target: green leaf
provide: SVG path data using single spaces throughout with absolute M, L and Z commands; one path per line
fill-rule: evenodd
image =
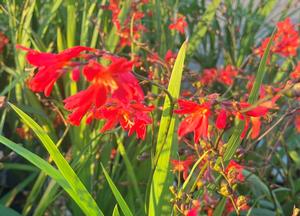
M 103 10 L 100 9 L 98 12 L 95 25 L 93 26 L 95 26 L 93 30 L 92 36 L 90 44 L 90 47 L 95 48 L 96 46 L 97 40 L 99 36 L 100 26 L 102 18 Z M 102 0 L 101 3 L 101 5 L 104 5 L 106 1 L 107 0 Z
M 222 197 L 221 201 L 218 203 L 213 213 L 213 216 L 222 216 L 223 214 L 224 208 L 225 210 L 226 200 L 228 200 L 224 197 Z
M 300 157 L 299 153 L 295 150 L 289 150 L 288 153 L 291 158 L 297 167 L 298 168 L 300 168 Z
M 59 185 L 63 187 L 66 192 L 73 198 L 75 202 L 77 202 L 80 207 L 81 205 L 81 201 L 75 192 L 73 191 L 68 183 L 61 174 L 58 170 L 53 167 L 47 162 L 35 154 L 29 151 L 20 145 L 17 144 L 2 136 L 0 136 L 0 142 L 27 160 L 40 169 L 56 181 Z
M 89 26 L 92 14 L 95 9 L 97 5 L 97 2 L 91 3 L 88 9 L 87 8 L 87 1 L 84 1 L 84 8 L 81 28 L 80 45 L 85 46 L 86 46 L 88 39 L 88 34 Z
M 249 96 L 248 102 L 251 104 L 253 104 L 258 98 L 259 94 L 259 90 L 261 85 L 266 71 L 266 67 L 267 61 L 268 60 L 271 46 L 272 45 L 275 34 L 276 31 L 274 30 L 269 42 L 267 46 L 259 66 L 256 76 L 255 81 Z
M 173 151 L 174 146 L 173 140 L 175 125 L 175 116 L 173 116 L 173 111 L 174 101 L 170 101 L 169 95 L 165 97 L 165 98 L 161 120 L 158 135 L 156 148 L 155 163 L 154 171 L 150 189 L 149 210 L 148 215 L 166 215 L 170 214 L 172 208 L 169 202 L 170 193 L 169 188 L 172 184 L 172 175 L 170 172 L 170 158 Z M 181 47 L 177 56 L 171 76 L 168 88 L 168 92 L 169 92 L 173 99 L 178 99 L 180 91 L 180 88 L 183 70 L 187 46 L 187 40 Z
M 44 191 L 43 195 L 40 199 L 36 207 L 35 208 L 33 216 L 41 216 L 45 215 L 45 212 L 50 204 L 56 200 L 57 196 L 59 196 L 60 195 L 59 190 L 60 189 L 58 184 L 53 180 L 51 180 Z
M 263 183 L 259 177 L 247 170 L 243 170 L 243 175 L 244 175 L 246 180 L 245 181 L 250 184 L 249 185 L 252 191 L 256 198 L 257 197 L 262 196 L 262 195 L 270 199 L 271 199 L 271 195 L 269 190 L 267 186 Z
M 118 203 L 121 209 L 124 214 L 124 215 L 129 216 L 133 216 L 133 215 L 124 199 L 113 182 L 109 175 L 105 169 L 101 163 L 101 165 L 102 169 L 106 179 L 112 192 L 113 192 L 114 196 Z
M 254 83 L 254 84 L 250 93 L 248 101 L 250 104 L 254 104 L 257 99 L 258 99 L 260 86 L 261 86 L 266 70 L 266 66 L 269 55 L 270 50 L 274 37 L 275 33 L 275 29 L 274 31 L 267 46 L 259 66 Z M 224 154 L 224 161 L 227 161 L 231 159 L 235 153 L 241 142 L 240 136 L 241 136 L 244 126 L 244 122 L 240 121 L 236 126 L 233 133 L 228 142 L 225 153 Z
M 118 207 L 119 206 L 115 205 L 112 215 L 113 216 L 120 216 L 119 209 L 118 211 Z
M 49 13 L 45 14 L 47 16 L 43 18 L 43 22 L 40 25 L 38 34 L 42 36 L 40 37 L 44 37 L 51 22 L 57 13 L 57 12 L 61 5 L 63 1 L 64 0 L 55 0 L 51 2 L 51 9 L 47 11 Z
M 206 10 L 198 24 L 193 31 L 194 33 L 191 38 L 189 47 L 187 53 L 188 56 L 192 55 L 197 49 L 203 37 L 206 33 L 208 29 L 210 23 L 213 19 L 214 18 L 218 7 L 221 2 L 221 0 L 213 0 Z
M 255 208 L 253 209 L 250 210 L 252 211 L 249 211 L 250 213 L 246 215 L 253 216 L 275 216 L 276 214 L 275 212 L 267 209 Z
M 21 110 L 14 105 L 9 103 L 13 109 L 21 118 L 24 122 L 26 124 L 32 129 L 47 150 L 53 160 L 57 166 L 59 170 L 65 179 L 81 201 L 81 205 L 82 209 L 86 214 L 91 215 L 104 215 L 98 207 L 95 201 L 91 195 L 87 190 L 79 178 L 71 167 L 65 159 L 54 143 L 44 130 L 31 118 Z
M 1 215 L 10 216 L 21 216 L 19 213 L 14 210 L 10 208 L 8 208 L 2 205 L 0 205 L 0 209 Z
M 118 137 L 117 140 L 118 150 L 123 158 L 124 160 L 125 165 L 127 170 L 127 173 L 129 177 L 130 182 L 132 185 L 137 197 L 139 203 L 141 207 L 142 210 L 144 207 L 143 199 L 141 195 L 141 192 L 138 186 L 138 182 L 135 174 L 134 169 L 129 159 L 124 146 L 123 143 L 122 139 Z
M 75 1 L 73 0 L 68 0 L 67 9 L 67 45 L 69 48 L 74 46 L 75 45 L 76 27 L 76 10 Z

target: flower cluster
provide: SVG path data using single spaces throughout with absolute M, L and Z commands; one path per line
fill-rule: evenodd
M 120 15 L 121 11 L 120 6 L 121 5 L 119 0 L 110 0 L 109 4 L 106 8 L 112 12 L 112 21 L 117 30 L 117 32 L 120 37 L 119 46 L 121 47 L 130 46 L 132 42 L 132 40 L 138 40 L 141 36 L 141 32 L 147 31 L 147 29 L 141 22 L 142 18 L 144 17 L 144 13 L 140 10 L 139 9 L 143 4 L 147 4 L 149 0 L 144 0 L 132 1 L 131 5 L 130 6 L 131 9 L 127 15 L 125 20 L 120 20 Z M 130 25 L 133 20 L 133 26 Z M 132 36 L 133 38 L 130 37 Z
M 252 106 L 248 103 L 244 102 L 226 101 L 217 102 L 216 100 L 208 100 L 203 102 L 199 104 L 195 102 L 181 99 L 182 100 L 178 100 L 179 109 L 175 110 L 174 112 L 181 115 L 187 115 L 185 119 L 179 124 L 178 134 L 180 138 L 191 132 L 195 133 L 194 134 L 194 141 L 195 143 L 199 142 L 200 138 L 207 139 L 210 135 L 209 126 L 210 122 L 209 119 L 214 117 L 216 128 L 222 130 L 230 127 L 228 120 L 232 117 L 244 122 L 245 125 L 241 138 L 244 138 L 249 128 L 249 125 L 251 122 L 252 126 L 251 138 L 254 139 L 259 135 L 261 123 L 260 118 L 266 115 L 269 111 L 274 105 L 275 101 L 274 99 L 270 101 L 265 102 L 257 106 Z
M 27 52 L 27 59 L 29 63 L 37 68 L 37 73 L 29 80 L 28 85 L 31 90 L 35 92 L 44 92 L 45 96 L 50 96 L 54 85 L 62 75 L 70 71 L 72 72 L 72 77 L 74 81 L 79 81 L 82 75 L 88 83 L 87 88 L 78 92 L 64 100 L 65 109 L 71 112 L 68 118 L 69 122 L 74 125 L 79 125 L 85 116 L 86 123 L 91 123 L 93 119 L 103 119 L 107 121 L 101 132 L 114 128 L 119 123 L 124 130 L 128 130 L 130 136 L 134 131 L 140 139 L 144 139 L 146 134 L 146 126 L 152 122 L 149 114 L 153 109 L 153 107 L 148 107 L 143 104 L 144 98 L 144 94 L 141 87 L 132 72 L 133 62 L 129 61 L 125 58 L 112 55 L 92 48 L 79 46 L 67 49 L 57 54 L 45 53 L 18 46 Z M 100 61 L 96 60 L 100 57 Z
M 300 37 L 298 32 L 295 27 L 292 23 L 290 18 L 286 18 L 285 20 L 277 23 L 277 31 L 274 36 L 274 40 L 270 50 L 271 53 L 275 53 L 280 55 L 284 57 L 292 56 L 296 56 L 298 47 L 299 47 L 300 43 Z M 265 38 L 263 41 L 261 45 L 261 46 L 254 50 L 255 53 L 261 57 L 262 57 L 267 46 L 270 40 L 270 37 Z
M 172 20 L 173 22 L 169 25 L 169 29 L 171 30 L 175 30 L 179 32 L 180 34 L 184 34 L 185 33 L 185 29 L 188 25 L 186 21 L 186 17 L 182 15 L 180 15 L 181 16 L 177 17 L 177 19 Z
M 218 82 L 223 84 L 229 86 L 233 84 L 235 78 L 239 73 L 238 69 L 231 65 L 227 65 L 226 67 L 222 68 L 219 69 L 215 68 L 204 69 L 202 74 L 200 78 L 200 83 L 203 85 L 210 85 L 217 81 Z

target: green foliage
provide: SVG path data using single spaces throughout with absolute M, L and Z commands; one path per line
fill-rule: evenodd
M 154 162 L 154 169 L 153 178 L 151 184 L 149 203 L 149 208 L 148 215 L 156 215 L 169 214 L 171 211 L 170 205 L 168 205 L 168 201 L 170 197 L 169 187 L 172 185 L 172 178 L 169 171 L 170 169 L 170 162 L 171 155 L 174 155 L 174 150 L 175 148 L 173 139 L 175 126 L 176 117 L 173 115 L 174 101 L 179 97 L 181 80 L 186 52 L 187 46 L 188 44 L 186 40 L 182 45 L 175 62 L 168 88 L 171 98 L 167 94 L 165 98 L 162 115 L 157 141 Z
M 87 213 L 91 215 L 95 215 L 102 214 L 96 203 L 92 197 L 73 170 L 58 149 L 51 139 L 39 125 L 35 121 L 22 111 L 14 105 L 10 103 L 10 105 L 14 110 L 20 117 L 24 122 L 26 124 L 33 130 L 42 143 L 57 166 L 61 174 L 70 186 L 73 193 L 76 193 L 77 200 L 80 200 L 80 205 L 83 209 L 82 210 Z

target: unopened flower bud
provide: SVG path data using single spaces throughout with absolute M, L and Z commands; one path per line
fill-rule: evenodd
M 227 184 L 228 183 L 222 182 L 221 185 L 219 192 L 220 194 L 226 197 L 229 197 L 231 193 L 230 194 L 229 188 Z

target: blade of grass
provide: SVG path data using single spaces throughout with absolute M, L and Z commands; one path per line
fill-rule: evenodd
M 263 56 L 258 68 L 254 84 L 250 93 L 248 101 L 251 105 L 252 104 L 258 99 L 260 86 L 261 86 L 266 70 L 266 66 L 270 51 L 271 45 L 273 41 L 275 33 L 275 30 L 274 30 Z M 241 136 L 243 130 L 244 124 L 240 121 L 235 128 L 233 133 L 228 142 L 228 146 L 226 148 L 224 155 L 224 161 L 227 161 L 231 159 L 235 153 L 241 142 L 240 136 Z
M 90 42 L 90 47 L 95 48 L 97 43 L 97 41 L 100 31 L 100 27 L 101 21 L 103 17 L 102 18 L 103 10 L 101 9 L 99 9 L 97 16 L 95 25 L 92 35 L 91 44 Z M 106 1 L 107 0 L 102 0 L 101 5 L 104 5 Z
M 189 47 L 187 53 L 188 57 L 189 56 L 193 55 L 195 51 L 196 51 L 203 37 L 206 33 L 208 29 L 210 23 L 213 19 L 214 18 L 218 7 L 221 2 L 221 0 L 213 0 L 207 8 L 201 19 L 198 24 L 193 31 L 196 34 L 193 34 L 191 38 Z
M 37 168 L 31 165 L 18 163 L 0 163 L 0 170 L 2 169 L 9 170 L 9 169 L 13 170 L 17 170 L 28 171 L 33 172 L 38 170 Z
M 76 10 L 75 1 L 73 0 L 68 0 L 67 9 L 67 44 L 69 48 L 74 46 L 75 44 L 76 25 Z
M 113 216 L 120 216 L 119 209 L 118 211 L 118 207 L 119 206 L 115 205 L 112 215 Z
M 43 172 L 41 172 L 38 177 L 33 186 L 26 200 L 26 202 L 23 209 L 22 214 L 23 215 L 25 216 L 29 214 L 32 208 L 34 201 L 35 201 L 42 190 L 43 185 L 47 178 L 47 175 Z
M 57 166 L 59 170 L 79 198 L 84 205 L 84 211 L 90 215 L 101 215 L 103 214 L 97 205 L 95 201 L 91 195 L 87 190 L 79 178 L 71 167 L 65 159 L 54 143 L 51 139 L 39 125 L 31 118 L 21 110 L 14 105 L 9 103 L 9 104 L 24 122 L 26 124 L 32 129 L 47 150 L 53 160 Z
M 84 11 L 82 20 L 81 31 L 80 41 L 80 45 L 85 46 L 87 46 L 86 45 L 88 41 L 88 35 L 89 25 L 91 21 L 92 20 L 90 20 L 94 10 L 95 10 L 97 3 L 98 2 L 91 3 L 88 9 L 87 8 L 87 3 L 85 0 L 84 5 Z
M 80 194 L 78 194 L 78 191 L 74 191 L 61 173 L 47 162 L 35 154 L 29 151 L 23 147 L 2 136 L 0 136 L 0 142 L 4 145 L 23 157 L 34 165 L 40 169 L 56 181 L 73 199 L 82 209 L 86 214 L 87 215 L 97 215 L 97 214 L 88 214 L 92 211 L 86 210 L 86 208 L 87 203 L 84 203 L 84 200 L 81 200 Z M 98 214 L 98 215 L 103 215 L 102 213 Z
M 48 9 L 49 13 L 44 15 L 46 15 L 46 17 L 44 17 L 43 21 L 40 26 L 38 34 L 41 35 L 42 39 L 44 37 L 51 22 L 55 16 L 63 1 L 64 0 L 54 0 L 56 1 L 52 1 L 51 4 L 52 6 L 50 10 L 49 11 Z
M 138 186 L 138 182 L 135 174 L 134 169 L 127 155 L 125 148 L 123 144 L 122 139 L 121 137 L 117 137 L 117 139 L 118 149 L 120 153 L 124 160 L 125 165 L 127 170 L 127 173 L 131 182 L 133 186 L 133 188 L 135 192 L 138 199 L 138 203 L 140 204 L 142 210 L 143 208 L 144 210 L 144 206 L 143 199 L 141 193 L 141 192 Z
M 110 188 L 114 195 L 121 209 L 124 214 L 124 215 L 129 216 L 133 216 L 133 215 L 124 199 L 113 182 L 109 175 L 101 163 L 102 170 L 108 183 Z
M 157 215 L 170 214 L 172 208 L 169 202 L 168 196 L 170 197 L 169 187 L 172 183 L 172 175 L 169 171 L 170 169 L 170 165 L 169 161 L 174 148 L 173 141 L 174 132 L 175 126 L 175 116 L 173 116 L 173 111 L 174 103 L 168 95 L 165 98 L 161 120 L 158 135 L 156 148 L 154 173 L 153 174 L 150 191 L 149 206 L 148 215 Z M 171 76 L 168 88 L 168 91 L 173 99 L 178 99 L 180 91 L 181 80 L 182 76 L 187 46 L 187 40 L 181 47 L 178 53 Z
M 0 200 L 0 204 L 1 204 L 7 207 L 10 206 L 13 201 L 18 193 L 22 191 L 26 186 L 33 181 L 37 174 L 38 173 L 33 173 L 22 181 L 9 192 L 3 196 Z
M 51 180 L 48 185 L 44 193 L 35 209 L 33 216 L 41 216 L 45 215 L 45 212 L 49 205 L 57 198 L 60 193 L 58 193 L 59 189 L 59 185 L 53 180 Z
M 226 198 L 224 197 L 223 196 L 221 200 L 217 205 L 215 209 L 214 208 L 213 216 L 222 216 L 225 208 L 226 202 Z

